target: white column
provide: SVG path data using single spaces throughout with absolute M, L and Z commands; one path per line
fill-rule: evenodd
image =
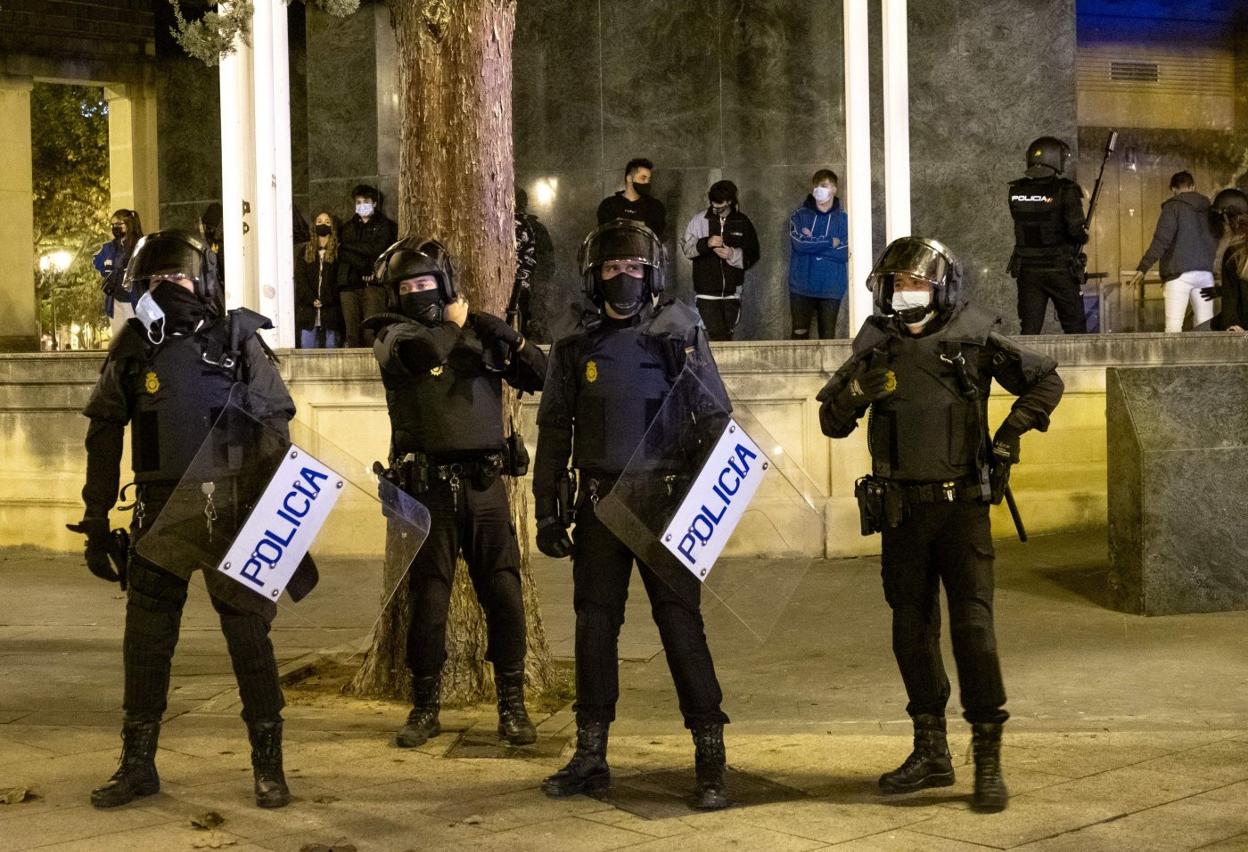
M 907 0 L 882 0 L 882 54 L 884 111 L 885 232 L 887 242 L 911 234 L 908 77 Z
M 865 285 L 874 257 L 872 242 L 872 216 L 868 10 L 868 0 L 844 0 L 844 38 L 846 145 L 846 177 L 845 202 L 848 216 L 849 268 L 848 305 L 851 337 L 872 313 L 871 299 Z
M 227 308 L 246 307 L 258 309 L 255 218 L 254 211 L 255 140 L 252 74 L 252 49 L 237 38 L 233 51 L 221 60 L 219 68 L 222 174 L 223 238 Z

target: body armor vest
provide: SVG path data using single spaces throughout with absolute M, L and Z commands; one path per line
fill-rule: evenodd
M 400 456 L 409 452 L 419 452 L 435 456 L 498 452 L 504 445 L 502 422 L 502 389 L 500 376 L 487 371 L 483 364 L 483 346 L 474 333 L 466 330 L 452 350 L 446 362 L 419 375 L 397 377 L 383 372 L 388 408 L 394 440 L 394 452 Z
M 573 466 L 579 469 L 609 474 L 622 472 L 671 388 L 664 339 L 646 334 L 647 324 L 627 328 L 603 330 L 589 335 L 575 360 L 576 378 L 576 397 L 573 451 Z
M 178 482 L 189 467 L 220 413 L 229 402 L 231 389 L 236 381 L 235 372 L 204 362 L 203 356 L 212 344 L 209 335 L 225 334 L 223 321 L 193 334 L 169 336 L 160 346 L 149 349 L 146 357 L 137 359 L 138 368 L 130 377 L 132 397 L 135 403 L 131 432 L 132 463 L 137 483 Z
M 1015 253 L 1020 260 L 1033 266 L 1039 261 L 1064 262 L 1079 250 L 1068 238 L 1064 216 L 1063 193 L 1075 191 L 1073 182 L 1066 178 L 1053 176 L 1042 178 L 1023 178 L 1009 184 L 1009 206 L 1015 225 Z
M 978 376 L 979 350 L 986 345 L 990 325 L 977 310 L 963 308 L 943 327 L 922 337 L 890 334 L 883 350 L 872 355 L 871 367 L 885 366 L 896 374 L 896 391 L 871 406 L 868 435 L 874 475 L 906 482 L 950 481 L 978 475 L 977 453 L 983 440 L 981 414 L 985 413 L 989 378 Z M 960 353 L 969 377 L 981 388 L 979 403 L 972 403 L 964 389 L 956 359 Z

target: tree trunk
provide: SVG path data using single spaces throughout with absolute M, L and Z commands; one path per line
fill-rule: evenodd
M 511 89 L 511 52 L 516 0 L 393 0 L 389 3 L 397 44 L 401 109 L 399 232 L 440 238 L 453 255 L 457 286 L 472 308 L 502 316 L 515 275 Z M 454 583 L 447 632 L 448 660 L 443 672 L 443 698 L 448 704 L 481 701 L 492 696 L 492 672 L 484 660 L 486 645 L 484 619 L 461 561 Z M 410 677 L 404 661 L 409 610 L 406 583 L 392 599 L 350 691 L 365 695 L 409 697 Z M 527 493 L 514 479 L 507 482 L 513 517 L 521 548 L 523 589 L 528 629 L 527 682 L 539 693 L 551 683 L 552 669 L 529 562 Z M 508 420 L 519 412 L 515 394 L 508 393 L 504 408 Z M 404 570 L 387 559 L 388 577 Z

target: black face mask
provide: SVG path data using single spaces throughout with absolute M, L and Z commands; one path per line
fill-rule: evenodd
M 195 294 L 171 282 L 166 282 L 158 285 L 151 293 L 153 299 L 166 316 L 165 329 L 168 332 L 193 329 L 206 315 L 206 307 Z
M 113 225 L 111 229 L 112 234 L 115 239 L 121 239 L 125 234 L 125 230 L 124 226 L 118 225 Z
M 434 325 L 442 321 L 444 307 L 440 293 L 437 289 L 419 292 L 401 294 L 399 298 L 400 311 L 406 316 L 427 325 Z
M 325 237 L 329 236 L 333 230 L 331 225 L 323 224 L 317 224 L 315 227 L 315 232 L 318 236 Z
M 601 282 L 603 296 L 605 301 L 617 315 L 624 317 L 631 316 L 641 309 L 646 286 L 645 281 L 624 274 L 620 274 Z
M 647 197 L 651 196 L 652 192 L 650 183 L 634 183 L 633 186 L 634 191 L 639 195 L 643 197 Z

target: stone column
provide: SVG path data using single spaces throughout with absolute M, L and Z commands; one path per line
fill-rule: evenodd
M 109 108 L 109 131 L 110 211 L 122 208 L 135 209 L 139 214 L 144 232 L 159 231 L 158 158 L 156 119 L 156 100 L 154 88 L 149 82 L 105 86 L 104 92 Z
M 888 242 L 911 233 L 908 69 L 907 18 L 907 0 L 882 0 L 882 53 L 884 128 L 885 217 L 885 237 Z
M 32 177 L 31 98 L 32 78 L 0 76 L 0 150 L 5 154 L 0 160 L 0 351 L 38 351 L 39 335 L 34 275 L 34 234 Z
M 844 29 L 846 177 L 844 195 L 848 218 L 849 261 L 848 266 L 848 300 L 849 334 L 852 338 L 872 312 L 872 301 L 864 286 L 873 261 L 869 61 L 868 0 L 844 0 Z

